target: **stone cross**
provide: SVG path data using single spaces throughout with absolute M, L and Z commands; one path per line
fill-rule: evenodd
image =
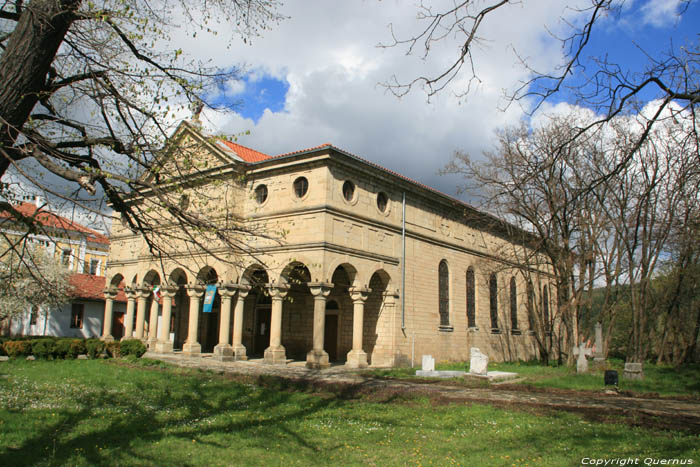
M 481 375 L 487 375 L 488 372 L 487 369 L 489 358 L 486 354 L 481 353 L 479 348 L 472 347 L 470 350 L 470 374 Z
M 592 350 L 586 346 L 586 342 L 582 342 L 578 347 L 573 347 L 573 354 L 578 355 L 577 364 L 577 373 L 584 373 L 588 371 L 588 362 L 586 357 L 592 355 Z
M 595 340 L 594 349 L 595 347 L 594 360 L 596 362 L 601 362 L 605 360 L 604 356 L 603 347 L 602 326 L 600 322 L 597 322 L 595 326 Z
M 423 355 L 422 358 L 422 370 L 425 371 L 434 371 L 435 369 L 435 362 L 434 358 L 430 355 Z

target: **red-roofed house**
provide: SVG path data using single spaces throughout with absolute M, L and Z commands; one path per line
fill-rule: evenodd
M 256 250 L 256 256 L 239 255 L 229 262 L 221 261 L 226 252 L 191 251 L 191 256 L 175 252 L 172 259 L 151 257 L 142 238 L 117 222 L 112 222 L 112 246 L 107 276 L 110 285 L 128 284 L 126 323 L 125 335 L 143 339 L 153 352 L 212 353 L 221 360 L 261 357 L 271 363 L 285 363 L 288 359 L 305 360 L 308 367 L 321 368 L 340 361 L 352 367 L 405 365 L 428 353 L 438 360 L 468 360 L 471 347 L 477 347 L 493 360 L 531 359 L 550 339 L 543 338 L 553 324 L 548 312 L 555 294 L 547 265 L 537 264 L 523 269 L 513 255 L 527 250 L 534 237 L 493 216 L 406 177 L 328 144 L 272 157 L 236 143 L 204 135 L 199 127 L 184 121 L 170 140 L 184 151 L 163 151 L 156 181 L 186 202 L 199 196 L 192 186 L 206 187 L 206 194 L 194 208 L 197 212 L 229 210 L 220 219 L 236 219 L 265 228 L 265 232 L 277 240 L 249 237 L 240 240 Z M 154 297 L 153 288 L 161 287 L 162 301 Z
M 28 309 L 26 316 L 14 317 L 9 325 L 9 333 L 17 335 L 43 335 L 89 337 L 98 337 L 102 335 L 105 300 L 105 279 L 104 275 L 109 249 L 109 240 L 106 235 L 65 217 L 48 211 L 41 199 L 37 198 L 35 202 L 21 202 L 12 205 L 12 212 L 8 209 L 0 211 L 0 231 L 10 238 L 19 238 L 25 235 L 28 244 L 44 249 L 72 273 L 69 278 L 72 289 L 72 301 L 57 310 L 51 310 L 48 314 Z M 123 328 L 123 318 L 126 299 L 123 292 L 115 298 L 112 327 L 118 335 Z M 21 220 L 22 216 L 33 219 L 39 228 L 35 233 L 27 234 L 26 228 Z

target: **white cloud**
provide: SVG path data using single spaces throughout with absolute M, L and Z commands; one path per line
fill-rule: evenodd
M 681 0 L 649 0 L 641 8 L 642 16 L 644 24 L 649 24 L 656 27 L 663 27 L 670 26 L 679 19 L 679 7 L 681 3 Z
M 543 70 L 561 61 L 560 44 L 548 35 L 545 25 L 555 32 L 565 26 L 558 18 L 567 11 L 559 0 L 544 0 L 523 6 L 516 5 L 498 12 L 483 24 L 482 35 L 486 38 L 475 51 L 474 59 L 479 80 L 463 102 L 454 98 L 454 87 L 427 102 L 426 96 L 417 90 L 399 100 L 378 84 L 396 75 L 402 82 L 424 74 L 433 74 L 454 59 L 460 46 L 460 37 L 450 37 L 434 46 L 425 61 L 419 55 L 405 56 L 405 48 L 378 48 L 377 44 L 391 42 L 389 23 L 399 37 L 407 37 L 418 32 L 423 25 L 416 21 L 416 6 L 397 0 L 328 2 L 317 0 L 285 4 L 282 13 L 290 17 L 248 46 L 235 41 L 229 48 L 221 47 L 219 37 L 200 36 L 196 42 L 184 37 L 170 47 L 182 47 L 192 55 L 211 60 L 219 66 L 228 67 L 243 63 L 259 77 L 263 73 L 285 80 L 290 84 L 283 111 L 275 113 L 266 111 L 257 123 L 236 114 L 206 114 L 211 130 L 237 135 L 250 129 L 251 135 L 239 137 L 240 143 L 270 154 L 284 153 L 329 142 L 339 147 L 450 194 L 455 193 L 458 180 L 436 175 L 458 149 L 476 155 L 492 146 L 493 130 L 516 122 L 524 115 L 518 104 L 503 112 L 503 89 L 510 89 L 527 75 L 518 65 L 513 50 Z M 465 84 L 463 78 L 454 84 Z

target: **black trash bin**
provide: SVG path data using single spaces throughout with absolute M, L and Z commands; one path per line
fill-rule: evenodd
M 604 374 L 604 383 L 606 386 L 613 385 L 617 387 L 618 385 L 618 372 L 614 370 L 606 370 Z

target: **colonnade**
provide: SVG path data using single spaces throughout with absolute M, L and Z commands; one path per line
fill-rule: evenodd
M 173 353 L 173 343 L 170 337 L 170 327 L 173 299 L 181 286 L 168 285 L 161 287 L 162 311 L 157 299 L 151 300 L 150 309 L 147 310 L 148 300 L 153 293 L 152 288 L 144 285 L 139 287 L 125 287 L 124 291 L 127 298 L 124 339 L 136 338 L 144 341 L 150 350 L 162 353 Z M 221 312 L 218 343 L 214 348 L 214 357 L 222 361 L 247 360 L 247 351 L 242 342 L 244 305 L 251 288 L 247 285 L 231 283 L 219 283 L 217 291 L 221 297 Z M 307 355 L 306 364 L 308 368 L 324 368 L 330 365 L 328 355 L 324 347 L 326 301 L 333 287 L 334 283 L 311 282 L 307 284 L 314 299 L 313 316 L 313 345 Z M 266 284 L 271 300 L 270 344 L 264 353 L 264 361 L 270 363 L 286 363 L 286 351 L 282 343 L 282 318 L 283 302 L 289 291 L 289 285 L 280 283 Z M 355 368 L 366 367 L 368 363 L 367 356 L 363 349 L 364 306 L 370 292 L 369 288 L 351 287 L 349 293 L 353 303 L 353 328 L 352 349 L 347 355 L 347 366 Z M 183 285 L 190 299 L 187 337 L 183 347 L 183 353 L 194 355 L 201 353 L 201 345 L 198 340 L 199 313 L 206 286 L 199 284 Z M 117 288 L 111 287 L 104 290 L 105 302 L 103 334 L 101 339 L 113 342 L 112 330 L 113 304 L 118 292 Z M 144 333 L 146 312 L 150 312 L 148 334 Z M 162 315 L 161 326 L 158 330 L 158 314 Z M 233 307 L 233 333 L 230 327 Z M 134 330 L 134 313 L 136 313 L 136 325 Z

